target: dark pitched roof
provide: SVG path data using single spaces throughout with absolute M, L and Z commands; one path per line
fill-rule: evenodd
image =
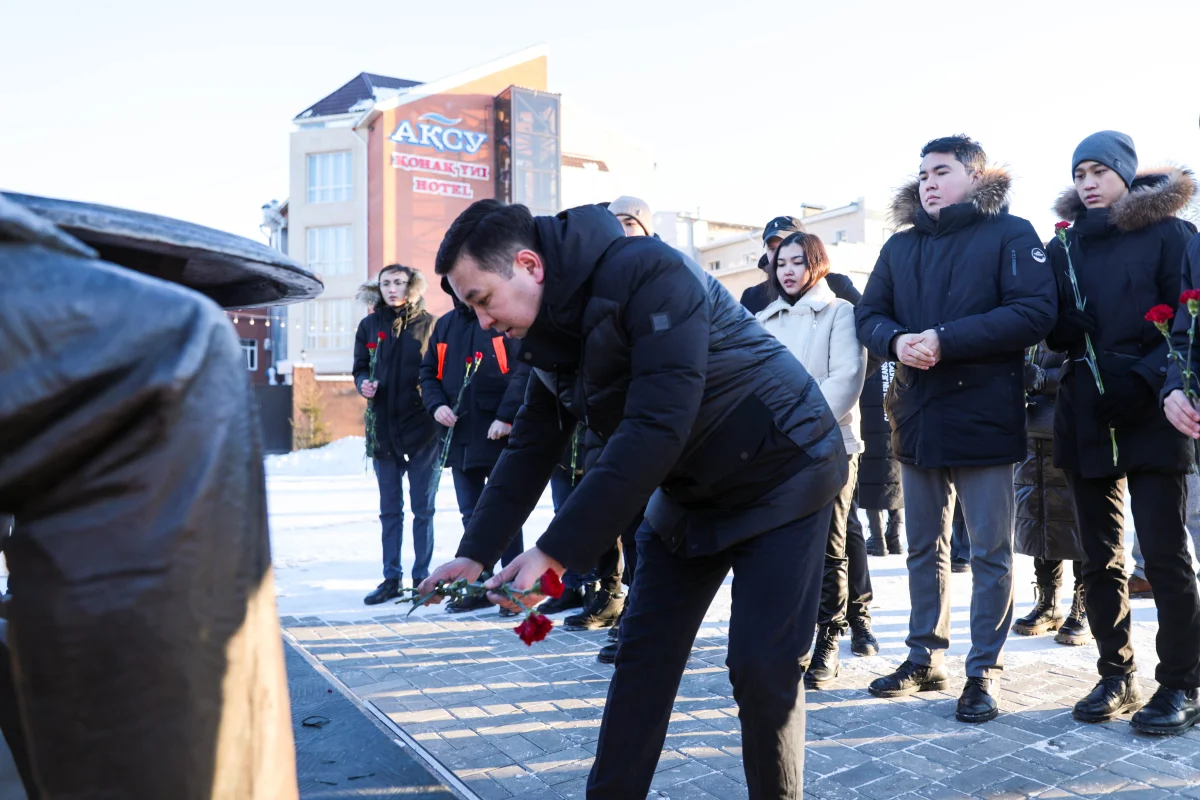
M 332 93 L 323 98 L 295 117 L 296 120 L 348 113 L 354 106 L 362 101 L 379 99 L 375 94 L 380 90 L 396 90 L 421 85 L 420 81 L 414 81 L 363 72 Z

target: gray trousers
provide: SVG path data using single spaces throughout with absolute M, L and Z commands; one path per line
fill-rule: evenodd
M 973 587 L 970 614 L 971 648 L 965 664 L 968 677 L 996 678 L 1002 667 L 1002 650 L 1013 621 L 1013 584 L 1012 565 L 1015 506 L 1012 465 L 927 469 L 901 465 L 909 545 L 908 560 L 911 613 L 908 639 L 909 659 L 918 664 L 941 666 L 950 643 L 951 530 L 956 500 L 962 505 L 969 537 Z

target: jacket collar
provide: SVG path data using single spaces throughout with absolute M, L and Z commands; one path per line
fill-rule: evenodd
M 1140 171 L 1127 194 L 1107 209 L 1087 210 L 1074 187 L 1067 188 L 1059 197 L 1054 206 L 1054 210 L 1061 220 L 1080 224 L 1080 233 L 1085 235 L 1102 232 L 1106 228 L 1110 227 L 1122 232 L 1131 232 L 1145 228 L 1176 215 L 1188 206 L 1197 190 L 1196 180 L 1191 170 L 1182 166 Z
M 823 278 L 812 286 L 805 294 L 796 299 L 794 303 L 790 303 L 783 297 L 776 298 L 758 315 L 759 319 L 765 320 L 777 314 L 809 313 L 816 314 L 820 312 L 837 298 L 829 287 L 827 281 Z
M 919 180 L 912 180 L 898 191 L 892 201 L 889 215 L 894 228 L 913 226 L 923 233 L 934 235 L 951 231 L 965 226 L 982 217 L 996 216 L 1007 211 L 1012 180 L 1007 170 L 999 167 L 994 167 L 983 170 L 980 180 L 973 193 L 965 202 L 947 207 L 942 210 L 937 221 L 933 220 L 924 209 L 920 201 Z

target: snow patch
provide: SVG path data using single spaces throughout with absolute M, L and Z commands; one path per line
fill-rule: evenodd
M 361 436 L 349 436 L 322 447 L 269 456 L 264 459 L 267 477 L 296 476 L 328 476 L 361 475 L 369 472 L 369 463 L 365 457 L 365 438 Z

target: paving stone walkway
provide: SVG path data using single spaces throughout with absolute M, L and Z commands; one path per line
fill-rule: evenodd
M 874 698 L 864 691 L 870 680 L 889 671 L 900 661 L 907 610 L 876 615 L 876 631 L 885 647 L 882 656 L 854 659 L 843 640 L 843 677 L 823 691 L 807 693 L 806 796 L 828 799 L 1064 798 L 1110 796 L 1120 798 L 1200 797 L 1200 730 L 1173 739 L 1134 735 L 1126 721 L 1087 726 L 1071 719 L 1070 708 L 1096 681 L 1085 660 L 1095 657 L 1093 648 L 1079 648 L 1078 667 L 1032 657 L 1015 660 L 1000 682 L 1002 716 L 980 727 L 960 724 L 953 717 L 959 682 L 949 691 L 892 700 Z M 437 610 L 406 617 L 387 608 L 368 621 L 342 621 L 320 617 L 282 617 L 286 633 L 364 701 L 383 713 L 430 756 L 452 771 L 473 794 L 486 800 L 581 798 L 594 754 L 611 668 L 595 661 L 596 650 L 607 641 L 605 631 L 575 633 L 556 628 L 545 642 L 526 648 L 493 610 L 455 617 Z M 741 764 L 739 727 L 725 667 L 727 626 L 721 621 L 705 623 L 694 646 L 649 798 L 705 800 L 747 798 Z M 962 655 L 947 659 L 953 676 L 963 675 Z M 1143 688 L 1149 694 L 1155 687 L 1143 663 Z M 1145 630 L 1139 636 L 1139 656 L 1149 649 Z

